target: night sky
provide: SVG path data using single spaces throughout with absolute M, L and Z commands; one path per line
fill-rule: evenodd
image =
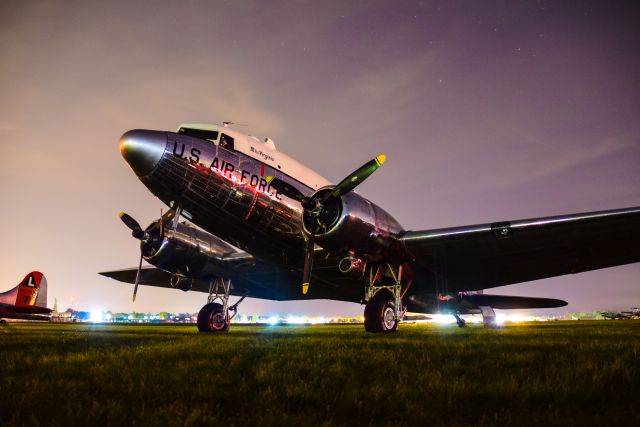
M 141 287 L 135 305 L 131 303 L 132 287 L 98 276 L 96 272 L 136 266 L 139 246 L 116 216 L 123 209 L 145 224 L 158 217 L 162 204 L 141 184 L 118 153 L 118 136 L 132 128 L 174 130 L 180 123 L 232 121 L 249 125 L 238 130 L 273 139 L 280 149 L 335 182 L 377 154 L 387 153 L 387 163 L 357 190 L 389 211 L 408 229 L 415 230 L 636 206 L 640 206 L 640 15 L 636 2 L 498 2 L 373 2 L 263 1 L 197 2 L 41 2 L 3 0 L 0 4 L 0 184 L 2 232 L 0 290 L 12 288 L 29 270 L 40 269 L 49 280 L 49 306 L 56 296 L 62 309 L 74 295 L 77 309 L 197 311 L 206 301 L 205 294 Z M 593 272 L 494 289 L 494 293 L 555 297 L 571 302 L 557 313 L 602 309 L 623 309 L 640 305 L 640 263 Z M 298 313 L 313 315 L 360 315 L 360 305 L 331 302 L 279 303 L 251 300 L 240 306 L 243 314 Z

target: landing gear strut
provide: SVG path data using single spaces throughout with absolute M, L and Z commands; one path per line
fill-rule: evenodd
M 387 263 L 380 265 L 370 267 L 369 274 L 368 284 L 365 290 L 365 298 L 366 304 L 364 314 L 365 331 L 369 332 L 379 332 L 386 333 L 395 332 L 399 323 L 404 316 L 406 310 L 402 304 L 402 266 L 395 267 Z M 381 284 L 386 272 L 387 277 L 391 278 L 394 283 L 386 285 Z
M 479 306 L 483 319 L 483 324 L 485 328 L 498 328 L 498 324 L 496 320 L 496 316 L 494 311 L 492 307 L 486 306 Z
M 462 328 L 466 327 L 466 322 L 465 320 L 461 318 L 459 314 L 454 314 L 458 327 Z
M 226 280 L 222 278 L 216 278 L 210 284 L 209 290 L 208 303 L 200 310 L 197 320 L 197 324 L 199 332 L 228 332 L 231 320 L 237 315 L 237 306 L 245 299 L 246 295 L 241 297 L 236 303 L 230 306 L 228 304 L 230 288 L 231 288 L 231 280 Z

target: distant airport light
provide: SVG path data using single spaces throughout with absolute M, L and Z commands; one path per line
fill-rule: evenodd
M 94 310 L 90 312 L 90 316 L 89 318 L 90 322 L 97 323 L 99 323 L 103 321 L 104 320 L 104 316 L 102 311 L 98 310 Z
M 307 319 L 303 318 L 305 317 L 297 316 L 291 316 L 287 317 L 287 323 L 290 324 L 303 324 L 308 323 Z

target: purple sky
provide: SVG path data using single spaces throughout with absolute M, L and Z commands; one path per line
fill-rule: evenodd
M 234 121 L 250 125 L 239 130 L 275 139 L 277 147 L 335 182 L 380 151 L 389 157 L 383 168 L 359 188 L 359 192 L 390 211 L 408 229 L 425 229 L 640 205 L 640 148 L 639 9 L 634 2 L 390 2 L 241 2 L 36 2 L 11 0 L 0 2 L 0 183 L 2 236 L 0 290 L 11 288 L 31 269 L 41 269 L 48 278 L 50 306 L 55 296 L 63 308 L 74 295 L 77 309 L 197 311 L 205 302 L 206 295 L 142 287 L 135 305 L 131 303 L 131 288 L 97 275 L 98 271 L 136 266 L 139 248 L 116 215 L 124 209 L 145 224 L 157 217 L 162 206 L 137 179 L 120 156 L 117 145 L 120 134 L 132 128 L 174 129 L 181 123 Z M 640 264 L 495 289 L 491 292 L 561 298 L 571 301 L 565 311 L 627 308 L 640 305 Z M 280 303 L 250 300 L 241 307 L 243 313 L 361 314 L 361 306 L 334 302 Z

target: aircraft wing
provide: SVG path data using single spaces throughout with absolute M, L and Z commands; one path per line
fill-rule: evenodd
M 640 207 L 624 209 L 531 219 L 422 231 L 409 231 L 402 235 L 401 239 L 409 252 L 415 257 L 416 281 L 436 283 L 438 288 L 450 291 L 472 291 L 631 263 L 640 261 Z
M 272 300 L 328 299 L 355 302 L 361 301 L 362 287 L 360 283 L 354 283 L 349 277 L 342 274 L 336 266 L 339 260 L 336 256 L 329 257 L 326 252 L 321 250 L 316 253 L 316 267 L 314 272 L 312 289 L 306 296 L 301 293 L 302 265 L 283 267 L 256 260 L 249 256 L 243 259 L 221 259 L 219 263 L 220 276 L 232 281 L 231 295 L 238 296 L 247 295 L 251 297 Z M 150 265 L 145 265 L 142 269 L 140 279 L 141 285 L 169 288 L 174 288 L 171 284 L 171 273 Z M 104 276 L 112 278 L 121 282 L 133 284 L 137 273 L 137 268 L 125 269 L 98 273 Z M 209 292 L 209 282 L 202 280 L 193 280 L 190 291 Z

